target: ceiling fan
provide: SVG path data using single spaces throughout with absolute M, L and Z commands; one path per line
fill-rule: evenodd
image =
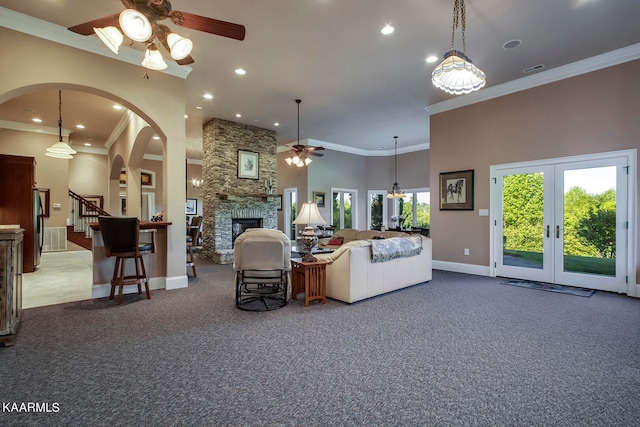
M 168 18 L 176 25 L 241 41 L 245 39 L 245 26 L 184 12 L 172 10 L 171 3 L 167 0 L 121 0 L 126 10 L 119 14 L 111 15 L 70 27 L 70 31 L 83 35 L 91 35 L 96 33 L 111 50 L 118 54 L 118 48 L 122 41 L 122 35 L 120 31 L 124 32 L 131 40 L 146 43 L 149 51 L 157 51 L 154 40 L 164 47 L 178 64 L 185 65 L 193 63 L 194 59 L 189 55 L 192 46 L 192 42 L 173 33 L 169 27 L 158 22 Z
M 300 145 L 300 106 L 301 100 L 296 98 L 296 102 L 298 106 L 298 139 L 296 144 L 291 146 L 292 155 L 285 159 L 288 165 L 294 165 L 298 167 L 306 166 L 312 161 L 308 156 L 322 157 L 324 154 L 316 152 L 325 149 L 321 146 Z

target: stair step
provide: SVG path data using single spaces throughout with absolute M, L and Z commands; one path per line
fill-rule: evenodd
M 85 236 L 85 232 L 79 231 L 74 230 L 73 226 L 67 226 L 67 240 L 76 244 L 88 250 L 92 250 L 92 239 Z

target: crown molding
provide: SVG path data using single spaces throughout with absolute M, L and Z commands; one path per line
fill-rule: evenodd
M 141 67 L 141 61 L 145 52 L 121 45 L 118 55 L 112 52 L 96 37 L 84 36 L 71 32 L 67 28 L 2 7 L 0 7 L 0 26 L 37 37 L 113 59 Z M 184 79 L 188 76 L 193 69 L 189 66 L 181 66 L 171 60 L 167 62 L 168 68 L 160 72 Z
M 426 109 L 430 115 L 451 110 L 525 90 L 606 68 L 639 59 L 640 55 L 640 43 L 638 43 L 606 53 L 545 71 L 502 84 L 483 89 L 473 93 L 461 96 L 427 106 Z
M 354 154 L 367 157 L 384 157 L 393 156 L 396 152 L 393 150 L 367 150 L 351 147 L 313 139 L 300 140 L 301 145 L 322 146 L 327 149 L 340 152 Z M 400 148 L 398 150 L 398 154 L 408 153 L 427 150 L 431 147 L 429 143 L 425 143 L 408 147 Z M 291 150 L 293 145 L 297 144 L 297 140 L 277 147 L 277 153 L 287 152 L 287 151 Z
M 27 123 L 14 122 L 12 121 L 0 120 L 0 129 L 4 129 L 20 131 L 45 134 L 50 135 L 59 135 L 59 127 L 51 127 L 43 126 L 35 124 Z M 62 128 L 62 136 L 68 137 L 73 131 L 69 129 Z

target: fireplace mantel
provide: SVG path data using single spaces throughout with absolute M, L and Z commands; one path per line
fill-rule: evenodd
M 220 193 L 216 193 L 216 197 L 221 200 L 242 200 L 246 198 L 259 198 L 266 202 L 270 198 L 274 198 L 277 196 L 275 195 L 261 194 L 257 193 L 251 194 L 236 194 Z

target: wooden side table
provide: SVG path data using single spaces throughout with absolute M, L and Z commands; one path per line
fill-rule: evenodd
M 326 265 L 330 262 L 326 261 L 308 262 L 302 262 L 301 258 L 291 259 L 292 293 L 292 299 L 296 301 L 298 292 L 305 292 L 305 307 L 309 306 L 310 301 L 319 300 L 322 304 L 326 304 Z

